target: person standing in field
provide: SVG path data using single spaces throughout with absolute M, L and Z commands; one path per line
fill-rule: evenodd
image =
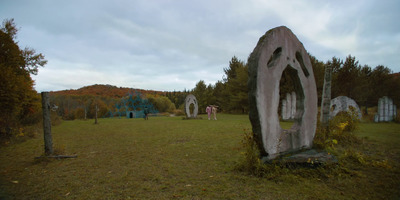
M 144 108 L 145 120 L 148 120 L 148 117 L 149 111 L 147 107 Z
M 217 120 L 216 115 L 217 111 L 217 107 L 219 107 L 214 105 L 212 107 L 212 111 L 214 118 L 214 120 Z
M 212 109 L 211 106 L 207 106 L 206 111 L 208 115 L 208 120 L 210 120 L 211 116 Z

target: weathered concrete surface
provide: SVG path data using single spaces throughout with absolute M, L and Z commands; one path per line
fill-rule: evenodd
M 292 98 L 290 93 L 287 93 L 286 96 L 286 103 L 287 101 L 286 106 L 287 106 L 286 110 L 286 113 L 287 119 L 293 119 L 292 116 Z
M 296 94 L 294 91 L 291 93 L 291 105 L 292 103 L 291 107 L 292 111 L 291 109 L 291 115 L 290 119 L 294 119 L 295 118 L 296 110 L 296 103 L 297 99 Z
M 323 127 L 327 127 L 329 126 L 329 122 L 330 116 L 329 117 L 330 112 L 331 94 L 331 85 L 332 69 L 330 66 L 326 66 L 325 70 L 324 79 L 323 91 L 322 96 L 321 107 L 321 111 L 320 120 Z
M 354 108 L 356 113 L 357 113 L 358 119 L 360 119 L 361 121 L 362 116 L 361 111 L 357 103 L 352 99 L 348 97 L 344 96 L 339 96 L 331 100 L 330 106 L 331 110 L 330 114 L 330 118 L 332 118 L 342 111 L 346 111 L 347 112 L 351 110 L 351 106 L 352 107 Z
M 309 57 L 301 42 L 297 38 L 287 27 L 282 26 L 269 30 L 265 35 L 261 37 L 257 45 L 251 54 L 248 61 L 249 67 L 249 115 L 255 137 L 261 151 L 261 155 L 270 160 L 282 154 L 299 150 L 305 148 L 310 148 L 316 131 L 317 115 L 317 91 L 313 71 Z M 283 130 L 279 123 L 278 111 L 279 101 L 279 87 L 282 74 L 285 69 L 289 71 L 294 81 L 294 85 L 296 96 L 296 113 L 294 119 L 294 124 L 290 130 Z
M 374 121 L 377 122 L 387 122 L 395 120 L 397 116 L 397 108 L 395 104 L 394 105 L 393 100 L 386 96 L 383 97 L 378 100 L 378 112 L 375 116 Z
M 289 93 L 286 94 L 286 98 L 282 100 L 281 104 L 282 104 L 281 114 L 282 118 L 282 120 L 293 120 L 296 113 L 296 94 L 293 90 L 293 92 Z
M 282 101 L 282 107 L 281 112 L 282 120 L 286 120 L 290 117 L 287 116 L 287 100 L 285 99 L 283 100 Z
M 197 100 L 195 96 L 191 94 L 189 94 L 185 99 L 185 111 L 187 118 L 197 118 L 198 110 L 198 105 Z M 193 113 L 190 113 L 190 105 L 193 104 L 194 106 L 194 108 Z

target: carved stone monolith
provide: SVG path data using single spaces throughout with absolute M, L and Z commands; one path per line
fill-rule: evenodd
M 286 110 L 286 113 L 287 119 L 291 119 L 292 107 L 292 98 L 290 93 L 287 93 L 286 96 L 286 103 L 287 101 L 286 106 L 287 106 Z
M 378 111 L 374 118 L 374 121 L 377 122 L 389 122 L 395 120 L 397 117 L 397 108 L 392 99 L 386 96 L 384 96 L 378 100 Z
M 195 96 L 191 94 L 189 94 L 185 99 L 185 111 L 187 118 L 197 118 L 198 110 L 198 104 L 197 100 Z M 194 106 L 193 113 L 191 113 L 190 109 L 190 105 L 193 104 Z
M 271 160 L 283 154 L 300 150 L 306 148 L 311 148 L 316 129 L 317 117 L 317 91 L 312 66 L 307 52 L 304 48 L 302 44 L 292 32 L 286 27 L 282 26 L 270 30 L 263 36 L 259 40 L 257 45 L 251 54 L 248 61 L 249 69 L 249 115 L 255 139 L 260 149 L 263 160 Z M 296 95 L 296 113 L 294 119 L 294 123 L 291 129 L 287 130 L 282 129 L 279 122 L 278 109 L 280 99 L 279 94 L 280 79 L 284 70 L 288 71 L 294 83 L 294 87 Z
M 291 112 L 291 116 L 290 119 L 294 119 L 295 118 L 296 110 L 296 103 L 297 99 L 296 94 L 294 91 L 291 93 L 291 110 L 292 108 Z
M 330 113 L 331 93 L 331 79 L 332 71 L 331 67 L 327 65 L 325 68 L 324 81 L 322 97 L 321 106 L 321 113 L 320 117 L 321 125 L 326 128 L 327 127 L 329 126 Z

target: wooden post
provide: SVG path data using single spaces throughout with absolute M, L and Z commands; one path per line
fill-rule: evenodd
M 97 116 L 98 112 L 98 107 L 96 103 L 95 110 L 95 124 L 98 124 L 98 120 Z
M 51 119 L 50 112 L 49 93 L 47 92 L 42 92 L 41 94 L 42 98 L 42 102 L 43 120 L 44 140 L 45 148 L 45 154 L 46 156 L 51 155 L 54 153 L 53 149 L 53 145 L 51 131 Z

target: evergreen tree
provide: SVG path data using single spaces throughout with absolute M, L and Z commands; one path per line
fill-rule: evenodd
M 208 98 L 206 94 L 207 87 L 204 81 L 202 80 L 200 80 L 196 85 L 192 92 L 194 96 L 195 96 L 197 100 L 199 113 L 205 113 L 205 110 L 207 106 L 208 101 L 207 98 Z
M 239 60 L 234 56 L 229 63 L 229 68 L 224 68 L 225 76 L 224 81 L 226 86 L 224 92 L 228 99 L 226 99 L 225 104 L 226 110 L 232 112 L 237 112 L 246 113 L 248 109 L 248 89 L 247 85 L 248 77 L 248 66 L 244 62 Z

